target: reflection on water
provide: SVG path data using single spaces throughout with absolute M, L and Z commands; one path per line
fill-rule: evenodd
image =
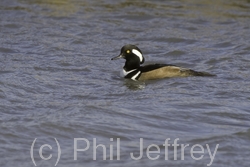
M 144 89 L 146 85 L 146 83 L 142 81 L 136 81 L 136 82 L 132 80 L 126 79 L 124 81 L 124 85 L 128 88 L 132 90 L 137 90 Z
M 38 5 L 42 8 L 40 14 L 47 15 L 45 16 L 60 17 L 68 17 L 75 13 L 79 10 L 79 6 L 76 5 L 74 1 L 70 0 L 34 0 L 30 1 L 20 0 L 21 3 L 32 5 Z M 87 4 L 86 2 L 82 2 L 81 5 L 83 5 Z

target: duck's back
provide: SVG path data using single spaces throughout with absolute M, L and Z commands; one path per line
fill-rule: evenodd
M 141 66 L 139 70 L 141 71 L 141 76 L 140 74 L 139 80 L 148 80 L 165 78 L 172 77 L 178 77 L 195 76 L 214 76 L 210 74 L 203 72 L 199 72 L 192 70 L 184 68 L 181 68 L 174 65 L 168 64 L 153 64 L 151 65 Z

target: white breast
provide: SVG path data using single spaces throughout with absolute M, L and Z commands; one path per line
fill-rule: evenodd
M 131 73 L 132 72 L 133 72 L 138 69 L 132 69 L 134 70 L 127 71 L 123 69 L 123 77 L 124 77 Z M 141 72 L 139 71 L 134 75 L 132 75 L 134 76 L 130 78 L 133 80 L 136 80 L 136 76 L 137 78 L 139 74 L 140 75 Z
M 135 69 L 128 71 L 127 71 L 123 69 L 123 77 L 124 77 L 130 73 L 136 70 L 137 69 Z

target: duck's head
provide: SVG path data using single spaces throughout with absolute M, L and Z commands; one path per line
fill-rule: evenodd
M 125 66 L 128 65 L 126 66 L 137 65 L 141 66 L 139 65 L 144 63 L 144 58 L 141 51 L 138 47 L 134 45 L 128 44 L 129 45 L 124 45 L 121 49 L 121 50 L 120 54 L 116 57 L 115 57 L 110 60 L 115 60 L 121 58 L 122 58 L 126 59 L 126 63 Z

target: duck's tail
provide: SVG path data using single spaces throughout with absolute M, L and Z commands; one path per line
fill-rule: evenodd
M 209 72 L 200 72 L 189 69 L 186 69 L 182 71 L 184 73 L 189 76 L 198 76 L 211 77 L 216 76 L 216 75 L 208 73 Z

